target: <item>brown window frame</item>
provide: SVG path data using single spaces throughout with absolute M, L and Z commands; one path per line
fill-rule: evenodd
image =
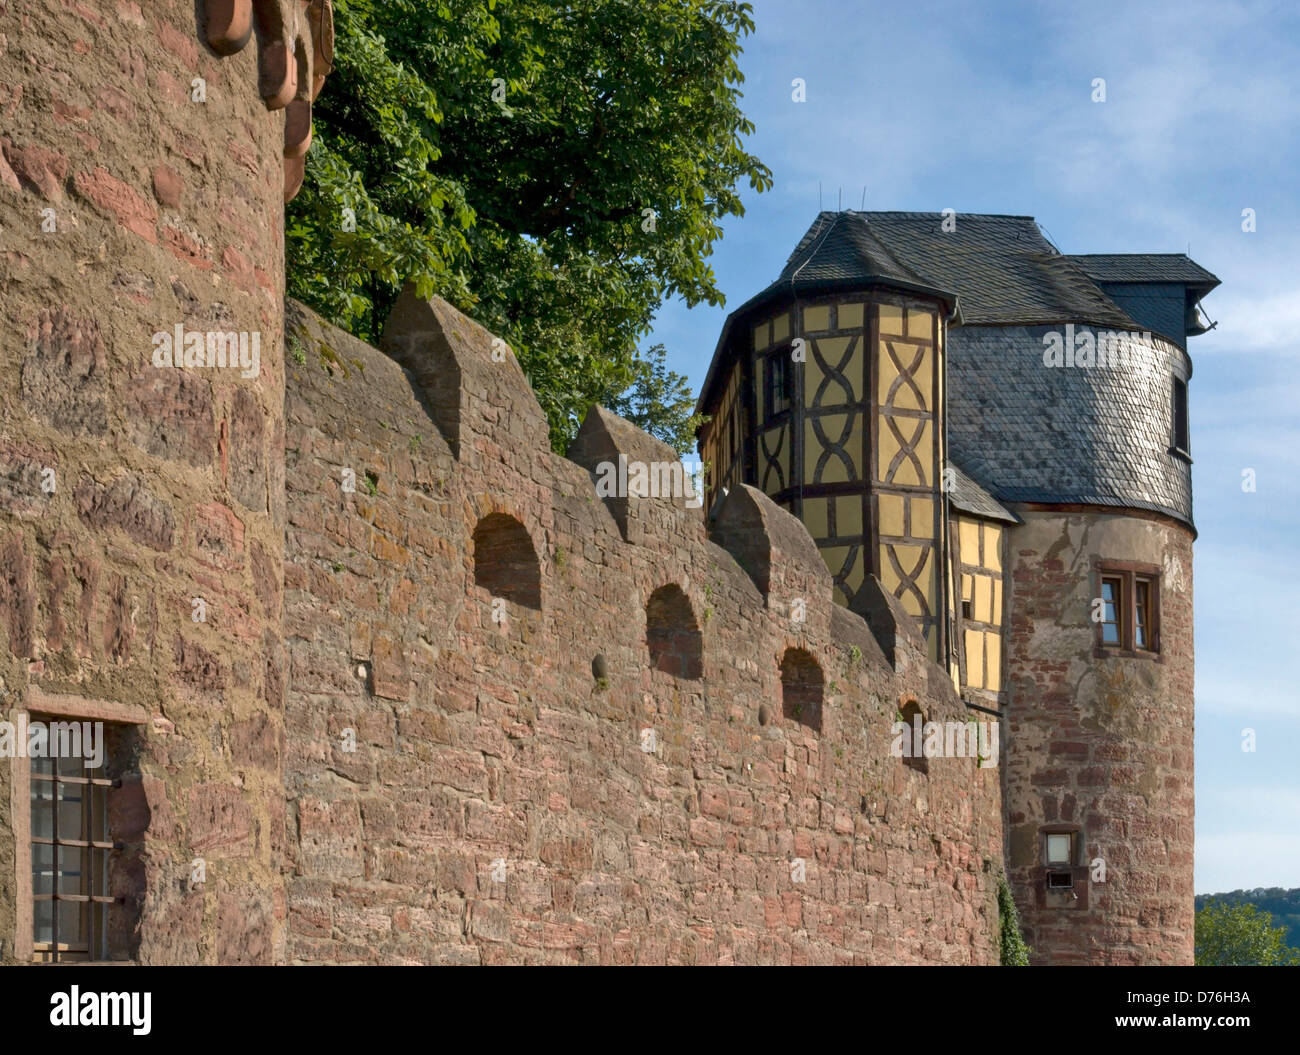
M 1153 617 L 1154 607 L 1155 582 L 1152 578 L 1134 575 L 1133 634 L 1134 648 L 1149 651 L 1156 651 L 1155 631 Z M 1139 643 L 1139 630 L 1141 631 L 1143 640 Z
M 1105 647 L 1122 647 L 1126 636 L 1125 601 L 1125 581 L 1122 575 L 1103 574 L 1100 578 L 1100 588 L 1097 596 L 1102 600 L 1103 618 L 1098 623 L 1101 633 L 1101 644 Z M 1106 631 L 1109 626 L 1115 626 L 1115 641 L 1108 641 Z M 1108 584 L 1114 584 L 1114 596 L 1108 600 L 1106 593 Z M 1113 621 L 1104 617 L 1112 607 L 1115 617 Z
M 1106 642 L 1103 635 L 1106 622 L 1095 621 L 1095 638 L 1094 657 L 1117 656 L 1128 658 L 1144 658 L 1162 662 L 1162 647 L 1160 629 L 1160 568 L 1156 565 L 1137 562 L 1115 561 L 1096 561 L 1094 565 L 1094 598 L 1102 598 L 1104 582 L 1116 579 L 1120 585 L 1120 594 L 1116 606 L 1119 642 Z M 1146 644 L 1137 644 L 1137 584 L 1146 585 Z

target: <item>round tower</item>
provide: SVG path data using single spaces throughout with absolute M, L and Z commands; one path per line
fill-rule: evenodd
M 1188 964 L 1193 952 L 1193 688 L 1191 491 L 1185 401 L 1191 361 L 1179 343 L 1150 333 L 1118 333 L 1079 323 L 1060 326 L 954 330 L 949 339 L 954 377 L 951 395 L 954 446 L 976 453 L 974 466 L 1022 521 L 1010 533 L 1007 566 L 1003 778 L 1008 872 L 1033 962 L 1044 964 Z M 1009 428 L 1022 451 L 1018 460 L 999 463 Z
M 85 774 L 71 762 L 14 758 L 0 765 L 0 950 L 6 960 L 126 959 L 146 963 L 271 962 L 281 957 L 284 911 L 278 858 L 284 830 L 281 607 L 283 534 L 283 202 L 297 185 L 310 128 L 310 100 L 329 64 L 329 3 L 86 0 L 80 4 L 0 6 L 0 110 L 6 115 L 0 149 L 0 403 L 1 685 L 5 720 L 102 722 L 106 752 L 88 784 L 57 779 Z M 78 833 L 87 848 L 64 845 Z
M 1187 398 L 1191 367 L 1186 338 L 1206 331 L 1197 305 L 1219 280 L 1185 256 L 1172 254 L 1063 255 L 1029 217 L 948 211 L 821 213 L 795 249 L 777 281 L 733 313 L 725 327 L 696 407 L 712 419 L 700 432 L 713 508 L 723 488 L 742 482 L 756 485 L 804 520 L 832 571 L 839 600 L 854 609 L 870 574 L 916 618 L 972 714 L 999 720 L 1008 876 L 1036 963 L 1191 963 L 1193 946 L 1193 774 L 1192 510 Z

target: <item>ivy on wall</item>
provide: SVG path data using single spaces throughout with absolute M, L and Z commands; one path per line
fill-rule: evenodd
M 1029 966 L 1029 950 L 1021 935 L 1018 914 L 1009 888 L 1004 876 L 1000 876 L 997 895 L 999 912 L 1000 960 L 1002 966 Z

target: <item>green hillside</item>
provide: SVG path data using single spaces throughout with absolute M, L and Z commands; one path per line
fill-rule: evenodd
M 1260 910 L 1272 914 L 1273 926 L 1284 926 L 1287 931 L 1287 944 L 1295 948 L 1300 948 L 1300 889 L 1258 888 L 1250 890 L 1238 890 L 1227 893 L 1196 895 L 1195 907 L 1198 912 L 1211 900 L 1222 900 L 1231 903 L 1251 903 Z

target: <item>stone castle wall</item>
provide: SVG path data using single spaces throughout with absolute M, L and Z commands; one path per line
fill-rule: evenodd
M 905 701 L 917 698 L 927 719 L 965 721 L 969 716 L 902 610 L 882 598 L 874 628 L 832 602 L 830 577 L 803 526 L 755 490 L 734 490 L 709 536 L 700 510 L 659 498 L 598 499 L 592 475 L 602 461 L 677 461 L 673 451 L 611 415 L 593 411 L 567 461 L 548 450 L 543 416 L 509 352 L 494 362 L 492 336 L 443 304 L 400 303 L 384 339 L 393 359 L 290 307 L 285 621 L 290 664 L 286 715 L 290 845 L 287 858 L 290 962 L 997 963 L 996 883 L 1001 861 L 1000 776 L 971 758 L 930 758 L 926 774 L 889 755 L 890 728 Z M 476 581 L 477 526 L 509 517 L 521 524 L 539 568 L 540 603 L 501 601 Z M 678 637 L 702 642 L 701 678 L 684 662 L 655 663 L 650 651 L 652 594 L 677 598 Z M 783 711 L 782 661 L 811 656 L 826 696 L 797 717 Z
M 484 331 L 438 302 L 400 304 L 380 353 L 291 306 L 286 358 L 282 197 L 300 175 L 306 124 L 270 20 L 238 51 L 247 3 L 211 5 L 231 22 L 206 45 L 205 5 L 182 0 L 91 0 L 63 5 L 0 4 L 0 709 L 5 719 L 48 713 L 115 723 L 111 893 L 123 901 L 111 953 L 143 963 L 494 962 L 996 962 L 1001 826 L 999 772 L 962 757 L 915 767 L 889 755 L 890 724 L 915 699 L 928 720 L 970 718 L 897 604 L 880 595 L 868 624 L 833 605 L 829 577 L 803 527 L 756 492 L 737 488 L 712 528 L 680 501 L 597 498 L 590 470 L 607 458 L 676 461 L 672 452 L 613 416 L 593 413 L 567 461 L 549 452 L 545 422 L 515 363 Z M 26 762 L 0 763 L 0 960 L 25 962 L 33 953 Z M 260 369 L 156 367 L 154 334 L 257 333 Z M 258 4 L 266 19 L 321 5 Z

